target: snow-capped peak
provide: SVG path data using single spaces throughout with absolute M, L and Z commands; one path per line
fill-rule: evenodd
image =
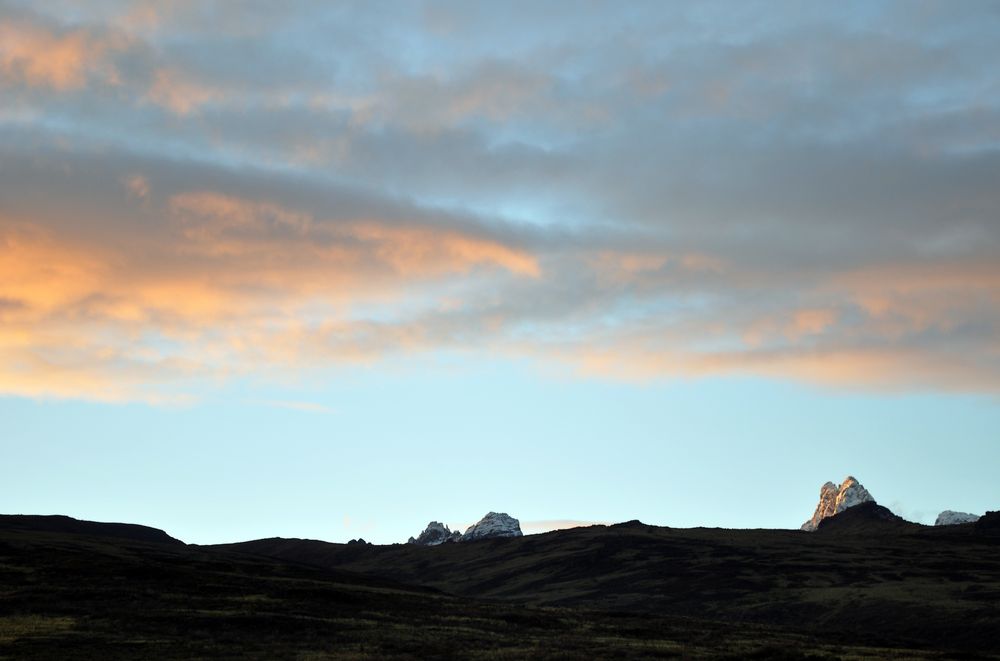
M 477 539 L 493 537 L 519 537 L 523 535 L 519 525 L 519 521 L 505 513 L 490 512 L 477 523 L 469 527 L 460 541 L 469 541 Z
M 938 515 L 934 525 L 939 526 L 955 525 L 969 523 L 977 522 L 981 517 L 975 514 L 945 510 Z
M 821 487 L 819 503 L 811 519 L 801 526 L 801 530 L 814 531 L 818 526 L 820 521 L 828 517 L 865 502 L 875 501 L 870 493 L 852 476 L 848 476 L 839 486 L 832 482 L 828 482 Z
M 497 537 L 518 537 L 522 536 L 518 520 L 505 513 L 490 512 L 478 522 L 467 529 L 464 535 L 458 530 L 451 531 L 448 526 L 436 521 L 430 522 L 423 532 L 416 538 L 410 537 L 407 543 L 426 546 L 435 546 L 448 542 L 455 542 Z

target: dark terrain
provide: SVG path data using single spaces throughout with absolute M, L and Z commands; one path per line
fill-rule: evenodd
M 994 514 L 979 523 L 938 529 L 908 524 L 871 503 L 826 520 L 818 532 L 658 528 L 634 522 L 507 539 L 492 539 L 427 548 L 409 545 L 377 546 L 274 539 L 213 547 L 188 546 L 151 527 L 82 522 L 64 517 L 0 517 L 0 658 L 386 658 L 665 658 L 669 657 L 794 658 L 1000 658 L 1000 527 Z

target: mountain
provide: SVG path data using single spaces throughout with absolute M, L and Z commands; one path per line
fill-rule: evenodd
M 943 526 L 964 524 L 977 522 L 981 517 L 975 514 L 945 510 L 939 514 L 935 522 L 934 526 Z
M 801 530 L 810 531 L 815 531 L 822 520 L 865 502 L 874 502 L 874 497 L 852 476 L 848 476 L 839 486 L 832 482 L 828 482 L 821 487 L 819 503 L 811 519 L 807 521 L 801 526 Z
M 505 513 L 490 512 L 478 522 L 468 528 L 461 538 L 463 542 L 489 538 L 508 537 L 521 537 L 522 533 L 518 520 Z
M 151 543 L 178 545 L 185 543 L 170 536 L 162 530 L 141 525 L 120 523 L 108 523 L 79 520 L 71 517 L 59 515 L 0 515 L 0 529 L 62 534 L 84 535 L 94 537 L 116 538 Z
M 423 546 L 435 546 L 448 542 L 460 542 L 491 538 L 510 537 L 518 537 L 522 536 L 518 520 L 505 513 L 489 512 L 478 522 L 467 529 L 464 535 L 457 530 L 451 531 L 447 525 L 434 521 L 430 522 L 423 532 L 416 538 L 410 537 L 407 543 Z
M 447 542 L 459 541 L 462 537 L 461 531 L 451 531 L 448 526 L 436 521 L 431 521 L 422 533 L 416 538 L 410 537 L 407 543 L 425 546 L 435 546 Z

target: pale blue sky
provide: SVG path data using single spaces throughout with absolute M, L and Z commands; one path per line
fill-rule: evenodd
M 359 536 L 380 543 L 403 541 L 433 519 L 454 525 L 471 523 L 489 510 L 506 511 L 525 522 L 557 520 L 621 521 L 633 518 L 669 526 L 796 527 L 810 516 L 821 483 L 856 474 L 879 501 L 911 519 L 929 523 L 943 508 L 980 512 L 996 507 L 999 411 L 992 398 L 924 395 L 860 395 L 751 379 L 720 379 L 637 385 L 543 374 L 523 363 L 439 358 L 377 370 L 352 370 L 302 389 L 282 390 L 236 384 L 188 408 L 0 399 L 7 449 L 0 489 L 5 512 L 63 513 L 88 519 L 137 521 L 160 527 L 189 542 L 206 543 L 271 536 L 292 536 L 344 541 Z M 304 394 L 331 409 L 327 414 L 254 403 L 251 397 L 289 401 Z
M 811 514 L 821 483 L 855 474 L 880 502 L 925 523 L 945 508 L 981 512 L 1000 503 L 1000 261 L 1000 2 L 634 2 L 295 2 L 0 1 L 0 512 L 53 513 L 154 524 L 190 542 L 217 542 L 272 535 L 401 542 L 432 519 L 465 526 L 490 510 L 508 511 L 533 531 L 565 521 L 641 520 L 657 524 L 796 527 Z

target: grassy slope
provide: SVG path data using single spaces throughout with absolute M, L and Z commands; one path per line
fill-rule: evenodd
M 563 608 L 537 608 L 448 596 L 432 589 L 410 587 L 387 580 L 228 551 L 59 532 L 0 529 L 0 658 L 301 658 L 448 658 L 521 659 L 720 657 L 850 658 L 922 656 L 920 652 L 817 643 L 808 636 L 772 627 L 645 614 L 615 614 Z

